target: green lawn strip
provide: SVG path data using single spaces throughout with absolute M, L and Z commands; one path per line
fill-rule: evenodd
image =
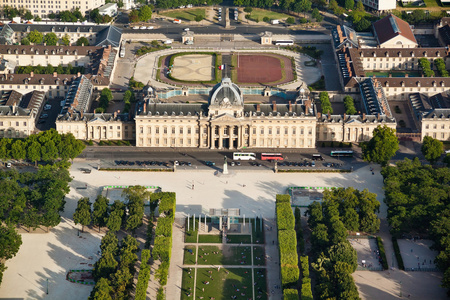
M 267 285 L 266 270 L 267 269 L 259 269 L 255 268 L 254 271 L 254 282 L 256 283 L 254 287 L 255 289 L 255 298 L 264 300 L 268 299 Z
M 197 268 L 196 293 L 197 299 L 201 297 L 204 299 L 208 299 L 215 298 L 216 300 L 225 299 L 231 299 L 232 296 L 237 296 L 237 299 L 247 299 L 252 298 L 252 282 L 251 269 L 232 268 L 226 269 L 222 268 L 218 271 L 217 267 L 213 269 L 209 268 Z
M 262 22 L 264 17 L 268 17 L 270 19 L 286 19 L 290 16 L 285 14 L 284 14 L 262 9 L 253 8 L 252 12 L 250 14 L 252 19 L 257 19 Z
M 185 225 L 186 230 L 185 235 L 185 243 L 197 243 L 198 227 L 198 221 L 196 218 L 195 223 L 195 232 L 193 229 L 193 218 L 190 218 L 189 231 L 187 229 L 187 219 Z
M 182 287 L 181 300 L 185 300 L 192 299 L 193 295 L 194 287 L 194 269 L 186 268 L 184 268 L 182 272 Z M 188 295 L 190 294 L 191 296 Z
M 195 21 L 195 17 L 198 15 L 204 16 L 202 17 L 205 18 L 205 9 L 201 8 L 195 8 L 197 9 L 181 10 L 177 10 L 166 12 L 159 13 L 161 14 L 161 15 L 173 18 L 181 19 L 189 21 Z
M 198 239 L 198 243 L 222 243 L 222 236 L 220 235 L 202 235 L 200 234 Z
M 199 245 L 198 252 L 198 257 L 197 261 L 198 265 L 248 265 L 251 263 L 250 256 L 250 247 L 245 247 L 235 246 L 225 247 L 224 251 L 220 250 L 218 246 L 203 246 Z
M 184 257 L 183 264 L 188 265 L 195 265 L 196 257 L 196 246 L 186 246 L 184 249 Z M 191 251 L 191 252 L 189 251 L 190 249 Z
M 250 265 L 251 263 L 251 248 L 248 246 L 230 246 L 226 251 L 224 254 L 223 265 Z
M 228 240 L 227 243 L 236 244 L 241 244 L 239 243 L 247 244 L 251 243 L 251 236 L 249 235 L 234 235 L 232 234 L 227 236 Z
M 252 229 L 253 243 L 256 244 L 264 244 L 265 242 L 264 227 L 264 223 L 262 227 L 263 230 L 261 232 L 261 222 L 264 222 L 260 219 L 262 218 L 258 218 L 255 225 L 255 219 L 251 219 Z
M 258 266 L 264 266 L 265 264 L 265 252 L 264 247 L 260 246 L 254 246 L 253 249 L 253 265 Z

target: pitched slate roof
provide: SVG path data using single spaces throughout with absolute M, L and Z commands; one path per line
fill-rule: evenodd
M 98 33 L 96 37 L 96 46 L 106 46 L 110 45 L 113 47 L 119 47 L 120 45 L 122 30 L 114 26 L 107 26 L 109 27 L 105 28 L 99 32 Z
M 404 21 L 392 14 L 391 14 L 378 21 L 373 24 L 374 30 L 379 44 L 382 44 L 390 40 L 395 37 L 400 35 L 406 38 L 415 43 L 417 42 L 411 29 L 408 23 Z

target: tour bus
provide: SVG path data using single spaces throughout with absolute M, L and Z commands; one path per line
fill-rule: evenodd
M 270 161 L 274 160 L 278 160 L 282 161 L 283 159 L 283 157 L 281 153 L 262 153 L 261 156 L 261 160 L 270 160 Z
M 233 160 L 255 160 L 256 158 L 256 154 L 254 153 L 238 152 L 234 152 L 233 155 Z
M 275 43 L 275 45 L 284 46 L 290 45 L 294 45 L 294 41 L 292 40 L 277 40 Z
M 351 150 L 334 150 L 336 151 L 331 151 L 331 157 L 353 157 L 353 151 Z

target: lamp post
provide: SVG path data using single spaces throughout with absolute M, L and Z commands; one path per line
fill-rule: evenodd
M 49 291 L 48 293 L 49 290 L 48 287 L 48 278 L 46 279 L 47 285 L 46 293 L 48 296 Z

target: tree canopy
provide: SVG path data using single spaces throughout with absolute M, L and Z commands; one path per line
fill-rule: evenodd
M 385 126 L 378 126 L 373 132 L 373 137 L 369 142 L 362 144 L 363 157 L 365 161 L 371 162 L 375 162 L 385 166 L 398 150 L 399 148 L 399 142 L 397 136 L 396 138 L 395 130 L 384 125 Z
M 27 38 L 31 43 L 36 44 L 41 44 L 43 40 L 43 34 L 40 32 L 36 30 L 32 30 L 27 36 Z
M 81 224 L 82 226 L 82 232 L 84 232 L 84 226 L 90 225 L 91 221 L 91 204 L 88 197 L 82 197 L 78 202 L 76 210 L 73 216 L 74 222 L 77 226 L 77 224 Z
M 443 143 L 440 141 L 429 136 L 425 136 L 423 139 L 422 148 L 421 146 L 421 151 L 424 156 L 426 160 L 433 164 L 440 158 L 443 152 Z

